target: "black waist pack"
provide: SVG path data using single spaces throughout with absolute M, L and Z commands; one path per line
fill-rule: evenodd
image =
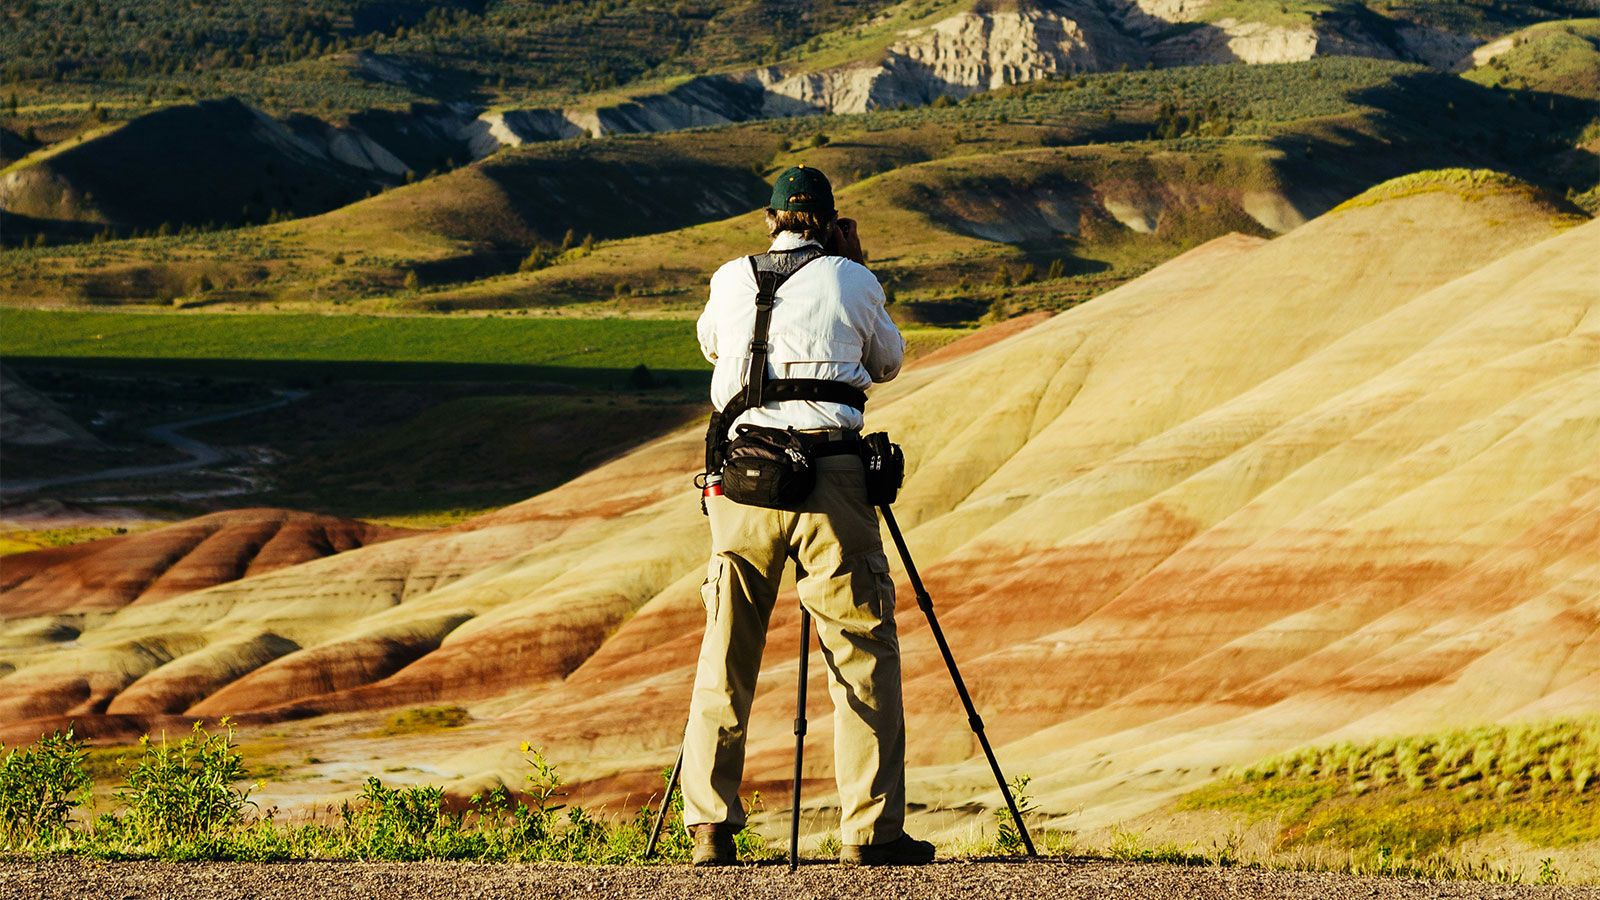
M 865 472 L 865 484 L 868 503 L 874 506 L 885 506 L 893 503 L 903 482 L 905 463 L 904 455 L 900 446 L 891 442 L 887 433 L 877 432 L 865 436 L 862 440 L 862 453 Z
M 814 459 L 795 431 L 758 426 L 740 425 L 733 440 L 727 444 L 723 461 L 721 486 L 724 496 L 738 503 L 781 510 L 795 510 L 811 494 L 816 482 L 816 468 Z

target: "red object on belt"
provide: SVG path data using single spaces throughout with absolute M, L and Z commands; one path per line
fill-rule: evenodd
M 723 490 L 720 482 L 707 485 L 703 490 L 703 496 L 723 496 Z

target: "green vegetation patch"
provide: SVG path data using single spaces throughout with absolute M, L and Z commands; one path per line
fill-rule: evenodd
M 1374 206 L 1384 202 L 1429 193 L 1450 193 L 1472 200 L 1499 194 L 1515 194 L 1534 195 L 1538 193 L 1537 187 L 1505 173 L 1484 169 L 1451 168 L 1418 172 L 1384 182 L 1337 206 L 1334 211 Z
M 1508 726 L 1498 725 L 1415 736 L 1301 749 L 1238 771 L 1181 799 L 1180 809 L 1228 811 L 1279 822 L 1278 849 L 1322 844 L 1422 861 L 1471 839 L 1508 828 L 1535 846 L 1559 848 L 1600 839 L 1600 718 Z
M 299 859 L 542 861 L 609 863 L 639 861 L 655 811 L 646 805 L 622 821 L 603 818 L 580 806 L 564 804 L 565 783 L 557 768 L 526 743 L 520 745 L 526 767 L 522 784 L 449 800 L 442 788 L 430 785 L 394 786 L 370 776 L 359 795 L 308 821 L 277 821 L 272 810 L 261 812 L 251 796 L 263 786 L 246 762 L 231 722 L 225 717 L 211 730 L 198 723 L 179 741 L 142 739 L 136 747 L 118 750 L 115 768 L 121 773 L 110 795 L 115 809 L 90 818 L 94 779 L 111 776 L 104 765 L 91 767 L 84 742 L 70 731 L 44 736 L 32 745 L 7 750 L 0 758 L 0 857 L 16 853 L 36 857 L 74 856 L 94 859 L 243 860 L 255 861 Z M 676 825 L 664 829 L 656 860 L 686 862 L 692 844 L 686 831 Z M 748 828 L 735 838 L 741 858 L 752 860 L 776 855 Z M 671 820 L 681 822 L 683 797 L 676 790 L 669 799 Z M 748 803 L 752 811 L 760 807 L 759 794 Z
M 262 314 L 82 312 L 0 309 L 0 354 L 13 359 L 103 361 L 122 367 L 196 368 L 215 373 L 261 374 L 276 364 L 361 364 L 356 368 L 375 377 L 476 374 L 583 383 L 622 382 L 641 363 L 656 372 L 702 372 L 710 369 L 699 353 L 692 322 L 682 320 Z
M 46 548 L 67 546 L 127 534 L 131 531 L 139 531 L 158 526 L 156 522 L 130 529 L 126 526 L 78 526 L 44 529 L 19 529 L 0 531 L 0 556 Z
M 429 706 L 403 710 L 390 715 L 379 732 L 380 736 L 405 735 L 445 730 L 459 727 L 468 723 L 472 719 L 467 710 L 458 706 Z
M 1335 11 L 1350 4 L 1322 0 L 1219 0 L 1203 6 L 1200 15 L 1202 21 L 1217 22 L 1227 19 L 1243 22 L 1258 23 L 1283 27 L 1309 26 L 1315 17 Z
M 1559 93 L 1593 100 L 1600 99 L 1600 19 L 1585 19 L 1536 25 L 1509 37 L 1511 46 L 1485 63 L 1465 73 L 1463 77 L 1486 86 Z

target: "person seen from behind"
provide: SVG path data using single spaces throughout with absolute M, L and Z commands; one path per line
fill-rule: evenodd
M 795 560 L 798 600 L 816 621 L 834 708 L 834 759 L 840 802 L 841 864 L 918 865 L 934 859 L 934 845 L 905 835 L 905 733 L 893 587 L 875 508 L 867 501 L 862 457 L 854 452 L 816 457 L 816 485 L 795 510 L 741 504 L 714 493 L 705 498 L 711 533 L 711 556 L 702 588 L 706 619 L 685 739 L 682 775 L 685 823 L 694 834 L 694 865 L 727 865 L 735 862 L 734 836 L 746 823 L 739 798 L 750 710 L 770 619 L 787 561 Z M 771 244 L 764 254 L 730 261 L 715 272 L 697 330 L 703 354 L 714 366 L 711 399 L 720 411 L 744 391 L 756 327 L 757 269 L 780 273 L 765 345 L 768 378 L 842 382 L 859 389 L 895 378 L 902 364 L 905 342 L 885 309 L 885 292 L 865 264 L 854 221 L 837 217 L 831 184 L 819 170 L 799 165 L 778 175 L 765 217 Z M 808 447 L 859 442 L 864 419 L 860 408 L 820 399 L 785 399 L 750 408 L 728 425 L 730 439 L 741 424 L 793 431 Z

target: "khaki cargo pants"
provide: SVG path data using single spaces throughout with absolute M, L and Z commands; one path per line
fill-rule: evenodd
M 793 557 L 800 603 L 813 615 L 830 678 L 830 691 L 834 707 L 835 769 L 841 804 L 841 842 L 861 845 L 888 842 L 902 835 L 905 810 L 904 756 L 905 746 L 899 653 L 894 618 L 894 589 L 880 537 L 876 510 L 865 502 L 862 462 L 856 455 L 819 457 L 817 487 L 799 511 L 778 511 L 738 504 L 724 497 L 706 498 L 712 533 L 712 555 L 702 591 L 707 617 L 685 739 L 682 779 L 686 825 L 725 822 L 742 827 L 746 817 L 738 795 L 743 773 L 747 724 L 770 619 L 786 562 Z

